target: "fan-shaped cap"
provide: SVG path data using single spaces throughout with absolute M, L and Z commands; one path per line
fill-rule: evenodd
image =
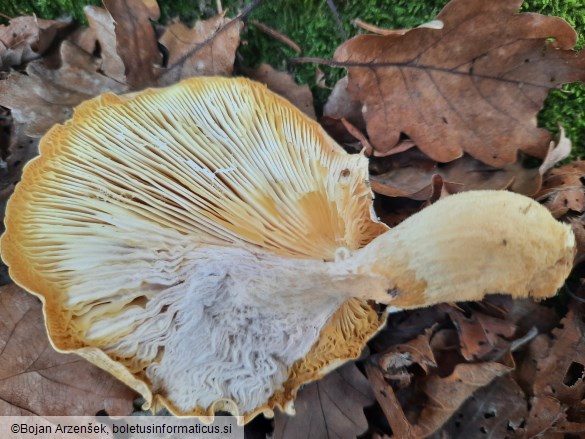
M 343 273 L 325 277 L 331 262 L 347 250 L 358 249 L 388 229 L 371 217 L 371 191 L 367 183 L 367 159 L 361 155 L 348 155 L 325 134 L 324 130 L 285 100 L 258 84 L 245 79 L 197 78 L 161 90 L 149 90 L 130 96 L 102 95 L 79 106 L 72 120 L 52 128 L 41 141 L 40 157 L 30 162 L 7 208 L 6 232 L 2 238 L 2 255 L 15 282 L 42 298 L 48 332 L 56 350 L 77 353 L 106 370 L 142 394 L 155 410 L 163 405 L 176 415 L 209 415 L 220 409 L 244 415 L 246 422 L 261 411 L 269 415 L 276 405 L 288 410 L 300 385 L 317 378 L 339 363 L 358 356 L 366 340 L 376 332 L 383 320 L 366 301 L 350 297 L 359 289 L 353 281 L 343 282 Z

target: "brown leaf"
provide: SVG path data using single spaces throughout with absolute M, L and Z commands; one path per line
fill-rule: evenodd
M 561 321 L 560 326 L 552 331 L 552 337 L 545 334 L 540 335 L 531 342 L 526 353 L 520 360 L 518 368 L 515 373 L 516 379 L 526 392 L 532 395 L 530 415 L 526 427 L 529 437 L 556 437 L 555 433 L 574 432 L 585 432 L 582 401 L 585 390 L 585 331 L 581 316 L 571 309 Z
M 407 343 L 426 332 L 427 328 L 436 323 L 441 323 L 448 322 L 448 318 L 446 312 L 449 307 L 445 305 L 439 305 L 430 307 L 396 313 L 392 314 L 388 320 L 386 327 L 377 334 L 369 343 L 377 352 L 383 352 L 393 348 L 394 345 Z
M 24 133 L 33 137 L 41 137 L 54 123 L 60 123 L 71 117 L 73 107 L 86 100 L 105 91 L 124 92 L 125 86 L 99 73 L 99 61 L 71 43 L 66 41 L 61 45 L 60 52 L 62 59 L 62 64 L 60 68 L 55 70 L 47 68 L 42 60 L 34 61 L 28 64 L 25 74 L 14 72 L 10 74 L 6 80 L 0 82 L 0 105 L 11 109 L 14 120 L 25 125 Z
M 91 28 L 100 44 L 101 70 L 109 77 L 120 83 L 125 83 L 126 79 L 124 62 L 118 53 L 117 48 L 114 21 L 111 15 L 105 9 L 91 5 L 84 8 L 84 12 Z
M 243 26 L 242 22 L 238 20 L 234 23 L 223 13 L 204 21 L 198 21 L 192 29 L 180 22 L 170 24 L 160 39 L 160 43 L 167 48 L 169 54 L 168 67 L 161 78 L 160 85 L 168 85 L 191 76 L 232 76 L 236 50 L 240 43 L 240 32 Z
M 514 437 L 512 433 L 519 432 L 528 414 L 527 405 L 524 393 L 518 385 L 510 376 L 506 375 L 495 379 L 488 385 L 474 393 L 457 411 L 437 434 L 433 435 L 430 439 L 438 439 L 442 437 L 447 437 L 451 439 L 486 438 L 497 438 Z
M 0 375 L 0 415 L 28 415 L 53 416 L 93 415 L 104 409 L 111 415 L 129 415 L 132 411 L 135 393 L 105 372 L 75 355 L 58 353 L 51 346 L 47 338 L 42 314 L 40 301 L 14 284 L 0 288 Z
M 22 16 L 10 20 L 8 25 L 0 25 L 0 68 L 6 70 L 10 67 L 20 65 L 37 58 L 45 52 L 51 44 L 56 36 L 58 31 L 68 26 L 71 22 L 40 19 L 34 16 Z
M 403 133 L 409 136 L 423 152 L 438 162 L 451 162 L 465 153 L 496 168 L 515 162 L 518 148 L 532 156 L 545 157 L 551 136 L 548 131 L 536 126 L 536 116 L 550 88 L 585 78 L 585 57 L 582 52 L 571 52 L 576 42 L 576 33 L 563 19 L 530 13 L 516 13 L 522 2 L 506 0 L 486 2 L 482 0 L 452 0 L 436 17 L 444 23 L 443 29 L 414 29 L 401 36 L 359 35 L 343 44 L 336 52 L 334 59 L 348 67 L 350 96 L 365 105 L 364 112 L 369 138 L 376 150 L 383 153 L 394 147 Z
M 67 41 L 68 41 L 82 49 L 89 54 L 93 54 L 96 48 L 97 42 L 97 36 L 95 31 L 93 28 L 83 27 L 79 27 L 69 35 L 68 34 Z M 102 54 L 103 56 L 103 49 Z
M 383 374 L 379 368 L 370 363 L 366 363 L 365 367 L 367 375 L 378 402 L 393 432 L 393 438 L 406 439 L 415 439 L 414 429 L 408 420 L 393 389 L 385 380 Z
M 456 192 L 463 190 L 508 189 L 528 196 L 533 195 L 539 190 L 542 178 L 537 168 L 528 168 L 524 166 L 522 158 L 517 162 L 502 168 L 494 168 L 466 155 L 447 164 L 442 165 L 425 157 L 415 155 L 409 150 L 404 155 L 410 154 L 415 158 L 407 163 L 403 162 L 381 174 L 370 176 L 372 188 L 375 192 L 388 196 L 397 197 L 407 197 L 417 200 L 428 200 L 431 194 L 433 176 L 440 175 L 445 184 L 456 185 Z M 450 187 L 455 190 L 454 186 Z
M 489 316 L 479 312 L 475 312 L 468 318 L 452 307 L 448 313 L 453 322 L 458 330 L 461 347 L 461 353 L 466 360 L 482 359 L 493 350 L 507 343 L 498 336 L 509 337 L 514 335 L 516 328 L 514 324 L 508 321 Z
M 23 167 L 27 162 L 38 154 L 38 140 L 25 135 L 24 132 L 24 125 L 20 124 L 11 124 L 11 130 L 6 159 L 3 166 L 0 166 L 0 203 L 5 203 L 12 192 L 16 183 L 20 180 Z M 0 212 L 0 221 L 4 218 L 3 212 Z M 0 225 L 0 231 L 4 231 L 4 226 Z
M 422 383 L 422 389 L 428 398 L 428 402 L 422 411 L 416 425 L 416 429 L 419 436 L 424 437 L 438 430 L 459 408 L 475 391 L 488 384 L 495 378 L 510 372 L 511 367 L 495 362 L 486 362 L 474 364 L 460 364 L 456 366 L 454 372 L 449 376 L 444 378 L 434 375 Z
M 363 410 L 364 406 L 371 405 L 374 401 L 374 397 L 366 379 L 353 362 L 349 363 L 330 373 L 319 381 L 309 384 L 300 391 L 295 402 L 296 415 L 293 417 L 277 412 L 275 418 L 274 439 L 319 438 L 329 437 L 334 438 L 353 438 L 365 432 L 368 426 Z
M 296 83 L 291 75 L 287 73 L 277 71 L 267 64 L 261 64 L 256 70 L 244 70 L 247 76 L 259 82 L 266 84 L 269 89 L 278 94 L 284 97 L 311 118 L 316 120 L 316 116 L 313 104 L 313 96 L 308 85 L 300 85 Z
M 552 331 L 554 339 L 547 354 L 538 360 L 537 371 L 533 386 L 533 393 L 537 396 L 551 395 L 566 404 L 579 404 L 585 392 L 585 330 L 583 326 L 583 322 L 578 314 L 571 309 L 566 317 L 562 319 L 560 327 Z
M 585 212 L 585 161 L 576 161 L 552 170 L 545 177 L 542 188 L 535 198 L 543 203 L 557 219 L 571 211 L 578 212 Z
M 156 68 L 160 66 L 162 58 L 157 44 L 157 40 L 151 20 L 157 20 L 161 14 L 155 0 L 103 0 L 104 5 L 112 17 L 115 29 L 116 45 L 116 51 L 124 64 L 125 70 L 126 83 L 131 90 L 138 90 L 155 85 L 158 73 Z
M 348 83 L 348 78 L 346 75 L 336 83 L 323 109 L 323 116 L 329 117 L 335 119 L 344 119 L 348 121 L 353 125 L 362 131 L 365 131 L 366 125 L 362 113 L 362 103 L 356 100 L 352 99 L 347 89 Z
M 549 431 L 554 424 L 565 419 L 564 411 L 560 403 L 556 398 L 547 395 L 547 396 L 531 398 L 531 407 L 526 426 L 526 435 L 531 438 L 541 436 L 542 438 L 542 433 Z
M 429 343 L 433 331 L 430 327 L 425 333 L 405 343 L 395 345 L 381 354 L 378 364 L 384 372 L 385 378 L 399 381 L 399 387 L 405 387 L 409 385 L 411 381 L 412 375 L 406 368 L 416 364 L 421 367 L 423 371 L 428 375 L 430 368 L 436 368 L 437 364 L 432 350 Z

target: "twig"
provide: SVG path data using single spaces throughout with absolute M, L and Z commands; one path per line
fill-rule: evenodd
M 275 39 L 295 50 L 295 52 L 300 53 L 302 51 L 299 45 L 288 37 L 282 34 L 276 30 L 256 20 L 252 20 L 251 23 L 260 30 L 265 33 L 269 35 Z
M 255 9 L 262 3 L 262 0 L 255 0 L 247 6 L 235 17 L 226 24 L 220 28 L 209 37 L 182 56 L 173 64 L 167 67 L 167 69 L 161 69 L 161 75 L 183 64 L 190 57 L 201 50 L 208 45 L 218 36 L 236 23 L 242 21 Z
M 365 22 L 358 18 L 353 21 L 354 25 L 372 33 L 385 36 L 390 35 L 403 35 L 412 29 L 384 29 Z
M 11 17 L 5 14 L 0 12 L 0 17 L 4 18 L 8 20 L 10 20 L 14 18 L 15 17 Z
M 326 0 L 327 4 L 329 7 L 335 19 L 337 25 L 338 31 L 342 37 L 344 41 L 348 39 L 347 35 L 344 29 L 337 9 L 333 1 L 334 0 Z
M 223 9 L 221 0 L 216 0 L 216 6 L 218 13 L 218 15 L 221 15 L 223 13 Z

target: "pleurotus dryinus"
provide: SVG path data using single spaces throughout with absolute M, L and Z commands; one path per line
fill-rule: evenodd
M 261 85 L 245 79 L 198 78 L 159 90 L 152 89 L 130 96 L 102 95 L 79 106 L 72 120 L 52 128 L 41 141 L 41 155 L 29 163 L 9 203 L 1 249 L 13 280 L 42 299 L 48 333 L 56 350 L 76 353 L 105 369 L 143 395 L 154 411 L 164 406 L 177 415 L 207 416 L 220 409 L 243 415 L 246 422 L 260 412 L 271 415 L 276 405 L 290 413 L 298 386 L 318 378 L 345 361 L 358 357 L 367 340 L 382 326 L 386 318 L 373 309 L 374 301 L 410 309 L 443 301 L 476 300 L 489 293 L 509 293 L 515 296 L 540 298 L 554 295 L 571 269 L 575 243 L 569 227 L 555 221 L 547 210 L 531 199 L 506 192 L 472 192 L 451 196 L 434 204 L 390 231 L 373 216 L 366 157 L 347 154 L 315 123 L 286 101 Z

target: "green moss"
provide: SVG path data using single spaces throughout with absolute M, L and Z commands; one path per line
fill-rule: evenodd
M 101 4 L 101 0 L 90 0 L 86 1 L 74 0 L 0 0 L 0 12 L 6 16 L 11 17 L 30 14 L 34 14 L 41 18 L 56 18 L 64 16 L 72 17 L 73 19 L 83 21 L 85 18 L 83 12 L 83 7 L 88 4 L 98 5 Z
M 335 19 L 325 0 L 265 0 L 249 17 L 276 29 L 298 43 L 303 50 L 302 56 L 331 58 L 335 49 L 344 40 L 338 31 Z M 356 17 L 369 23 L 386 28 L 406 28 L 415 26 L 430 20 L 436 15 L 447 1 L 443 0 L 334 0 L 345 32 L 349 37 L 361 32 L 352 23 Z M 316 87 L 316 66 L 312 64 L 295 64 L 290 61 L 297 55 L 293 50 L 260 31 L 250 22 L 242 37 L 244 43 L 240 50 L 239 62 L 246 66 L 254 66 L 264 61 L 279 69 L 293 71 L 298 82 L 309 84 L 314 92 L 318 109 L 323 105 L 329 91 Z M 581 84 L 569 84 L 561 90 L 552 92 L 539 116 L 539 123 L 555 132 L 557 121 L 562 123 L 575 146 L 574 157 L 585 156 L 585 86 Z M 98 4 L 99 0 L 0 0 L 0 12 L 11 17 L 32 12 L 43 18 L 52 18 L 64 15 L 83 21 L 83 5 L 88 4 Z M 564 17 L 578 31 L 585 29 L 585 2 L 581 0 L 527 0 L 520 10 Z M 174 17 L 179 17 L 190 24 L 197 19 L 209 17 L 215 13 L 216 0 L 159 0 L 163 22 Z M 320 67 L 326 75 L 327 83 L 332 86 L 345 72 L 341 69 Z M 233 14 L 252 0 L 222 0 L 223 6 L 229 8 Z M 585 42 L 585 36 L 580 33 L 578 44 L 580 48 Z

